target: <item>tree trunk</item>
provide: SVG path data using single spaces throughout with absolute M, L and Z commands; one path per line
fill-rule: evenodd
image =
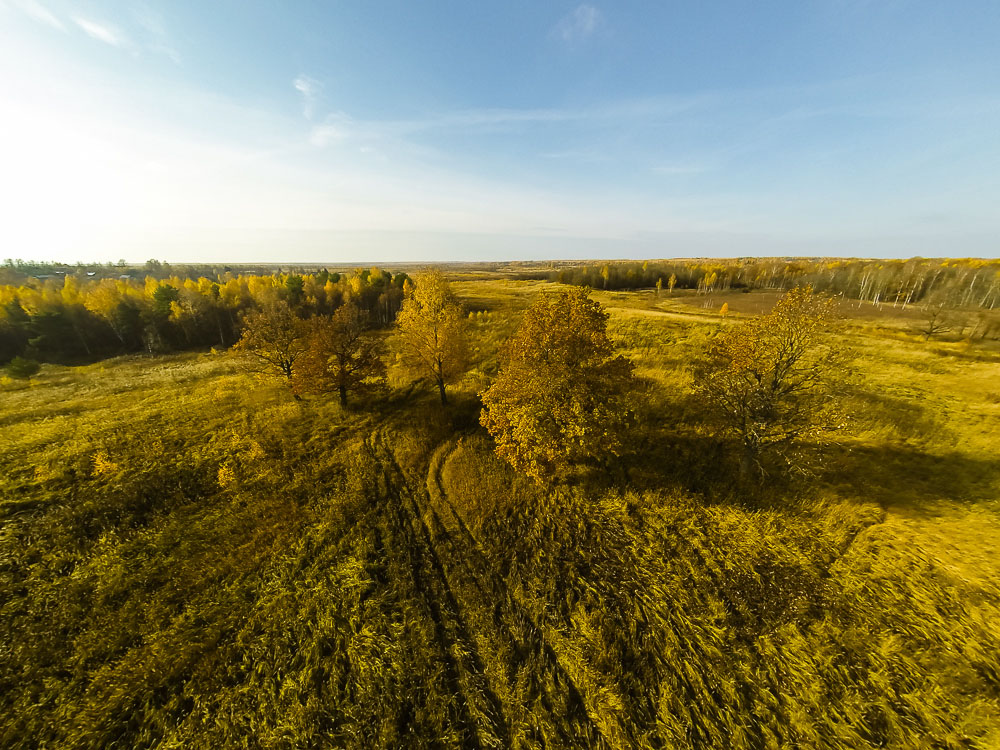
M 72 320 L 72 326 L 88 357 L 93 355 L 80 326 L 76 320 Z
M 437 382 L 442 406 L 443 405 L 447 406 L 447 400 L 445 386 L 443 379 L 439 378 L 438 377 Z
M 755 452 L 751 446 L 745 445 L 741 456 L 739 468 L 739 475 L 741 480 L 745 480 L 749 478 L 751 472 L 755 461 Z
M 344 409 L 347 405 L 347 389 L 345 385 L 341 384 L 338 387 L 339 398 L 340 406 Z

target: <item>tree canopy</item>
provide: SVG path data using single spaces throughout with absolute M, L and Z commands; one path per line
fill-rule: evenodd
M 437 386 L 442 404 L 447 404 L 446 387 L 465 371 L 467 355 L 467 322 L 463 312 L 447 281 L 439 271 L 434 270 L 416 275 L 412 292 L 404 301 L 397 318 L 399 364 L 413 376 L 429 380 Z
M 720 420 L 724 431 L 735 435 L 741 443 L 740 474 L 746 476 L 754 467 L 761 468 L 760 456 L 801 439 L 818 436 L 840 426 L 843 420 L 834 397 L 841 359 L 827 343 L 826 331 L 834 315 L 835 299 L 815 294 L 809 285 L 792 289 L 780 298 L 770 313 L 723 331 L 713 342 L 704 359 L 693 368 L 696 388 Z
M 572 463 L 602 456 L 618 456 L 622 448 L 624 432 L 632 416 L 633 366 L 624 356 L 616 356 L 606 330 L 608 315 L 586 289 L 576 288 L 541 296 L 530 306 L 516 334 L 503 348 L 499 376 L 481 395 L 484 406 L 480 420 L 494 438 L 497 453 L 518 469 L 540 481 L 551 479 Z
M 229 268 L 173 267 L 158 262 L 147 264 L 145 277 L 135 267 L 0 264 L 0 366 L 16 356 L 64 364 L 135 351 L 162 352 L 233 344 L 240 336 L 242 314 L 283 300 L 301 318 L 331 314 L 347 301 L 368 312 L 373 327 L 390 327 L 402 301 L 407 275 L 372 267 L 341 273 L 288 274 L 278 271 L 265 274 L 235 275 Z M 200 271 L 213 272 L 211 276 L 190 275 Z M 8 282 L 21 278 L 18 286 Z
M 311 319 L 304 353 L 295 363 L 292 376 L 293 390 L 298 394 L 338 393 L 340 406 L 347 406 L 349 393 L 363 391 L 376 387 L 385 380 L 385 366 L 381 358 L 381 348 L 379 340 L 366 332 L 369 315 L 351 302 L 339 308 L 331 317 L 322 316 Z
M 294 364 L 306 350 L 305 336 L 308 330 L 306 322 L 297 317 L 286 302 L 279 300 L 268 305 L 260 310 L 248 312 L 244 317 L 244 327 L 241 339 L 233 346 L 235 350 L 250 353 L 263 373 L 279 376 L 291 385 Z

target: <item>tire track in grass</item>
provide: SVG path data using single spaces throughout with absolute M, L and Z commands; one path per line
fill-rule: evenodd
M 495 720 L 501 714 L 490 700 L 490 695 L 479 689 L 467 663 L 471 642 L 464 631 L 464 625 L 457 620 L 457 612 L 425 526 L 420 534 L 422 522 L 416 511 L 414 501 L 406 487 L 405 477 L 385 439 L 381 429 L 377 429 L 370 439 L 369 446 L 374 455 L 381 455 L 386 489 L 399 501 L 388 506 L 386 516 L 397 543 L 391 545 L 411 572 L 413 588 L 433 626 L 437 649 L 440 653 L 449 690 L 455 699 L 463 746 L 478 749 L 507 747 L 505 725 Z
M 483 697 L 480 701 L 472 701 L 483 724 L 487 726 L 489 740 L 485 743 L 491 747 L 510 747 L 510 735 L 500 702 L 486 679 L 483 663 L 474 641 L 464 620 L 441 561 L 435 539 L 421 515 L 419 508 L 411 495 L 408 509 L 413 523 L 425 548 L 429 553 L 428 559 L 436 577 L 435 581 L 440 584 L 440 591 L 435 593 L 445 602 L 442 611 L 450 615 L 444 619 L 449 637 L 460 657 L 456 657 L 465 686 L 465 693 Z
M 704 712 L 696 709 L 706 701 L 723 710 L 728 699 L 719 686 L 713 684 L 714 676 L 709 673 L 704 674 L 657 659 L 657 685 L 671 684 L 682 700 L 675 707 L 686 719 L 688 737 L 693 730 L 705 742 L 716 745 L 726 728 L 706 723 Z M 694 662 L 711 664 L 720 644 L 702 643 L 704 635 L 693 625 L 683 607 L 672 606 L 663 611 L 654 600 L 640 594 L 638 600 L 644 612 L 647 607 L 662 611 L 669 626 L 661 635 L 665 648 L 698 655 Z M 583 705 L 589 713 L 614 720 L 617 725 L 606 735 L 616 740 L 614 746 L 629 746 L 641 738 L 648 742 L 657 718 L 648 714 L 658 701 L 654 693 L 638 697 L 635 706 L 646 718 L 637 724 L 624 725 L 613 708 L 602 711 L 603 705 L 590 700 Z M 440 459 L 433 463 L 427 480 L 431 496 L 441 498 L 441 513 L 447 514 L 468 540 L 470 548 L 481 557 L 486 557 L 481 546 L 444 490 L 441 474 L 444 465 L 457 446 L 450 442 L 448 449 L 435 454 Z M 562 655 L 571 652 L 573 644 L 556 632 L 546 643 L 560 667 L 564 668 Z M 680 550 L 676 542 L 672 545 L 676 558 L 681 559 L 690 576 L 700 572 Z M 695 588 L 690 592 L 701 607 L 711 611 L 710 602 Z M 581 668 L 583 681 L 594 683 L 585 664 Z M 677 734 L 666 734 L 668 741 L 677 740 Z M 574 684 L 582 697 L 587 694 L 579 688 L 579 682 Z M 519 606 L 525 611 L 521 602 L 514 602 L 511 606 Z M 688 540 L 678 540 L 688 546 Z
M 613 712 L 599 712 L 597 702 L 580 687 L 565 664 L 567 649 L 563 643 L 553 643 L 519 599 L 507 587 L 490 565 L 482 548 L 444 491 L 441 473 L 444 463 L 457 446 L 452 440 L 435 450 L 428 470 L 427 495 L 430 502 L 429 510 L 453 545 L 464 548 L 468 554 L 458 556 L 467 572 L 484 594 L 497 601 L 506 602 L 511 615 L 522 622 L 526 633 L 520 640 L 530 650 L 537 650 L 552 670 L 553 684 L 564 689 L 566 694 L 563 704 L 578 707 L 580 723 L 574 736 L 569 738 L 572 746 L 584 740 L 597 747 L 628 747 L 625 730 Z M 456 523 L 462 542 L 456 543 L 456 537 L 448 529 L 434 505 L 436 499 L 442 511 Z M 610 733 L 595 716 L 602 716 L 611 720 Z M 474 570 L 471 559 L 478 561 L 480 570 Z
M 426 548 L 420 544 L 407 508 L 402 504 L 388 511 L 388 518 L 393 537 L 387 546 L 393 548 L 411 577 L 412 595 L 420 604 L 433 629 L 434 646 L 441 660 L 449 694 L 453 697 L 457 715 L 453 717 L 461 736 L 461 745 L 479 750 L 483 749 L 478 722 L 474 720 L 470 706 L 471 700 L 464 686 L 460 667 L 454 655 L 455 645 L 454 635 L 449 627 L 447 614 L 442 609 L 432 571 L 428 569 Z
M 564 747 L 579 747 L 580 734 L 568 731 L 565 722 L 566 712 L 559 710 L 559 706 L 580 706 L 579 697 L 570 686 L 566 695 L 553 695 L 542 678 L 547 675 L 558 690 L 562 688 L 560 672 L 550 673 L 557 666 L 552 652 L 546 649 L 540 633 L 521 611 L 515 608 L 506 592 L 490 591 L 483 587 L 481 573 L 473 569 L 467 555 L 462 552 L 434 509 L 427 509 L 431 517 L 436 550 L 440 556 L 445 556 L 451 561 L 446 565 L 451 590 L 471 591 L 471 595 L 455 597 L 456 601 L 473 602 L 465 606 L 466 616 L 476 618 L 481 625 L 476 631 L 477 641 L 487 641 L 485 648 L 494 653 L 502 652 L 510 655 L 496 679 L 504 678 L 500 691 L 508 690 L 519 680 L 521 669 L 538 668 L 538 675 L 530 687 L 528 701 L 533 705 L 539 702 L 547 715 L 547 720 L 559 735 Z M 536 723 L 537 715 L 523 716 L 524 702 L 508 696 L 507 713 L 515 724 L 518 715 L 527 720 L 535 737 L 545 736 L 545 732 Z M 492 606 L 479 605 L 478 612 L 469 611 L 477 602 L 497 602 Z
M 552 731 L 562 740 L 556 747 L 580 748 L 581 734 L 566 731 L 565 712 L 558 708 L 562 705 L 579 705 L 578 697 L 550 695 L 539 676 L 545 676 L 554 662 L 554 656 L 545 650 L 539 633 L 519 610 L 512 614 L 518 621 L 513 627 L 522 632 L 519 637 L 501 614 L 503 601 L 509 601 L 508 594 L 484 589 L 477 574 L 470 570 L 462 581 L 455 573 L 464 565 L 452 559 L 447 565 L 442 558 L 443 553 L 467 562 L 467 556 L 455 552 L 455 543 L 433 509 L 421 507 L 418 497 L 427 497 L 426 491 L 409 493 L 409 508 L 415 528 L 421 529 L 437 576 L 448 611 L 454 615 L 456 641 L 464 647 L 466 674 L 474 687 L 468 692 L 484 696 L 487 705 L 481 714 L 492 731 L 490 736 L 499 740 L 499 747 L 512 747 L 515 733 L 510 726 L 520 714 L 528 723 L 527 737 L 544 747 L 551 747 Z M 526 673 L 533 684 L 529 706 L 520 700 L 514 705 L 508 699 L 506 712 L 492 685 L 477 643 L 487 639 L 481 628 L 475 629 L 475 638 L 466 623 L 471 611 L 459 602 L 495 602 L 496 606 L 480 606 L 479 624 L 491 629 L 500 638 L 487 645 L 486 651 L 495 654 L 499 651 L 515 655 L 501 672 L 507 687 Z M 405 475 L 382 436 L 383 449 L 399 475 L 405 482 Z M 471 585 L 475 590 L 473 597 L 455 596 L 455 589 L 467 588 Z M 548 720 L 538 723 L 539 708 L 543 709 Z M 554 681 L 559 686 L 560 676 L 557 672 Z M 432 522 L 429 526 L 424 516 L 429 516 Z M 538 667 L 535 673 L 530 667 Z
M 460 623 L 472 656 L 469 672 L 487 688 L 507 726 L 512 740 L 516 739 L 519 717 L 528 724 L 527 730 L 521 725 L 520 730 L 542 747 L 576 747 L 608 747 L 600 729 L 587 713 L 580 693 L 558 661 L 555 653 L 533 621 L 502 586 L 483 587 L 482 581 L 489 577 L 472 569 L 469 555 L 454 551 L 469 546 L 457 544 L 432 507 L 422 508 L 418 498 L 429 499 L 427 492 L 421 491 L 410 494 L 415 522 L 423 526 L 429 546 L 435 558 L 445 596 Z M 481 657 L 475 649 L 475 642 L 464 622 L 471 617 L 499 635 L 499 643 L 486 644 L 486 650 L 492 654 L 499 648 L 514 656 L 503 671 L 504 688 L 510 688 L 516 683 L 529 691 L 530 704 L 508 699 L 505 712 L 499 710 L 503 705 L 492 688 Z M 463 616 L 460 600 L 474 603 L 496 602 L 495 606 L 480 605 L 478 612 L 466 609 Z M 455 597 L 454 589 L 475 588 L 473 597 Z M 382 436 L 384 448 L 391 461 L 396 461 Z M 401 477 L 406 477 L 397 462 L 395 466 Z M 570 726 L 565 719 L 571 715 L 575 722 Z M 486 637 L 477 629 L 477 641 Z M 452 559 L 446 564 L 442 558 L 445 554 Z M 545 718 L 539 721 L 540 708 Z M 425 516 L 431 518 L 432 524 L 428 525 Z
M 539 673 L 551 669 L 554 664 L 553 654 L 546 652 L 540 635 L 531 623 L 526 620 L 521 612 L 506 612 L 515 621 L 514 625 L 503 617 L 503 601 L 509 602 L 509 596 L 485 589 L 482 584 L 481 575 L 472 569 L 467 555 L 462 554 L 454 539 L 434 509 L 429 506 L 418 513 L 430 516 L 432 523 L 424 526 L 433 539 L 434 547 L 439 557 L 446 556 L 452 561 L 446 565 L 442 561 L 441 568 L 450 592 L 472 589 L 472 596 L 451 597 L 457 608 L 460 602 L 498 602 L 495 606 L 480 606 L 477 620 L 482 624 L 476 631 L 477 641 L 487 641 L 486 648 L 493 653 L 502 652 L 512 656 L 495 679 L 503 678 L 502 693 L 509 689 L 520 678 L 520 670 L 534 666 L 540 667 Z M 565 712 L 558 710 L 558 705 L 579 705 L 578 697 L 570 691 L 568 696 L 551 695 L 543 680 L 536 678 L 531 686 L 530 702 L 534 704 L 539 702 L 547 715 L 549 724 L 558 734 L 564 747 L 579 747 L 580 735 L 568 731 L 565 725 Z M 511 716 L 510 722 L 517 724 L 517 717 L 528 721 L 532 737 L 540 740 L 546 736 L 545 727 L 537 725 L 537 706 L 526 716 L 524 703 L 508 696 L 506 714 Z M 486 669 L 477 653 L 476 668 L 486 679 Z M 467 617 L 476 615 L 467 606 L 463 606 Z M 559 676 L 557 672 L 553 682 L 559 688 Z M 492 636 L 493 643 L 485 632 L 487 628 Z M 464 569 L 464 577 L 459 571 Z

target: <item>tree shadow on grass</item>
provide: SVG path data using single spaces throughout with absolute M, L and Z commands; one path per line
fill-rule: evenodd
M 795 467 L 802 470 L 790 472 L 778 456 L 764 457 L 764 474 L 741 480 L 738 468 L 738 447 L 731 441 L 706 434 L 653 434 L 637 444 L 632 452 L 621 458 L 620 470 L 590 473 L 590 483 L 638 491 L 673 491 L 696 495 L 704 502 L 760 507 L 781 503 L 792 503 L 817 491 L 831 490 L 845 499 L 899 506 L 921 513 L 934 514 L 939 502 L 973 504 L 1000 499 L 1000 458 L 977 457 L 955 451 L 933 452 L 903 444 L 871 446 L 851 445 L 802 445 L 795 451 Z
M 635 491 L 650 491 L 668 489 L 692 493 L 713 495 L 727 492 L 737 479 L 738 465 L 724 441 L 711 436 L 675 434 L 670 435 L 654 434 L 634 446 L 632 451 L 621 457 L 619 472 L 606 472 L 606 481 L 617 484 L 622 484 Z
M 827 449 L 827 458 L 816 473 L 814 483 L 832 488 L 845 497 L 856 497 L 876 502 L 883 506 L 894 505 L 904 506 L 913 511 L 931 513 L 937 503 L 944 501 L 972 504 L 998 499 L 997 490 L 1000 483 L 1000 458 L 980 458 L 952 451 L 932 453 L 906 445 L 844 446 Z

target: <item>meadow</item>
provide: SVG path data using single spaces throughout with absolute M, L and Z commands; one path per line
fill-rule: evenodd
M 32 380 L 3 380 L 0 395 L 0 746 L 12 748 L 410 748 L 998 748 L 1000 736 L 1000 344 L 953 335 L 926 338 L 914 329 L 914 313 L 868 302 L 845 302 L 835 341 L 853 363 L 847 426 L 834 445 L 802 445 L 805 471 L 750 485 L 735 481 L 735 458 L 705 423 L 689 366 L 719 330 L 770 308 L 776 292 L 594 291 L 610 313 L 609 335 L 642 379 L 642 406 L 625 455 L 605 471 L 582 471 L 556 486 L 540 486 L 499 459 L 479 421 L 478 394 L 497 373 L 499 349 L 534 296 L 558 284 L 478 275 L 452 281 L 471 324 L 472 363 L 443 409 L 432 389 L 395 377 L 390 391 L 342 409 L 333 397 L 304 397 L 247 374 L 240 354 L 223 351 L 124 356 L 81 366 L 46 364 Z

